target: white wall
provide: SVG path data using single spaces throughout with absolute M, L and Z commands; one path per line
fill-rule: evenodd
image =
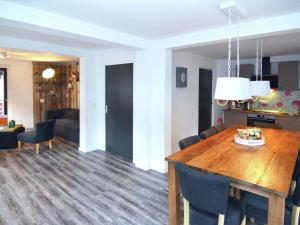
M 8 95 L 8 120 L 14 120 L 18 123 L 23 124 L 27 128 L 31 128 L 34 126 L 33 117 L 33 82 L 32 61 L 24 61 L 5 59 L 0 60 L 0 66 L 8 69 L 7 73 Z
M 214 60 L 196 55 L 180 51 L 173 51 L 172 70 L 172 137 L 171 135 L 172 143 L 172 152 L 179 150 L 178 141 L 183 138 L 192 135 L 198 134 L 198 111 L 199 69 L 200 68 L 213 70 L 214 75 Z M 187 67 L 187 88 L 176 88 L 176 67 Z
M 105 65 L 110 65 L 128 63 L 134 63 L 133 90 L 133 161 L 137 167 L 144 169 L 153 169 L 161 172 L 165 172 L 165 156 L 170 154 L 171 146 L 171 118 L 170 114 L 171 98 L 171 50 L 152 48 L 148 50 L 134 51 L 123 49 L 110 49 L 102 51 L 101 57 L 102 73 L 105 74 Z

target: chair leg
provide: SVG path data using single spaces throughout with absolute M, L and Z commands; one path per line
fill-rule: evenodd
M 225 219 L 225 215 L 221 214 L 219 214 L 218 219 L 218 225 L 224 225 Z
M 239 200 L 241 199 L 241 194 L 240 189 L 236 188 L 235 191 L 235 198 Z
M 49 140 L 49 147 L 51 151 L 53 148 L 52 144 L 52 140 Z
M 35 146 L 36 152 L 36 154 L 39 154 L 39 150 L 40 144 L 38 142 Z
M 189 202 L 184 198 L 183 197 L 184 205 L 184 225 L 188 225 L 190 224 L 189 219 L 189 214 L 190 216 L 189 209 Z
M 294 205 L 292 209 L 292 225 L 298 225 L 299 221 L 300 207 L 298 207 Z
M 18 150 L 22 149 L 21 148 L 21 144 L 22 145 L 21 141 L 18 141 Z
M 243 219 L 242 223 L 240 224 L 242 225 L 246 225 L 246 215 Z
M 294 180 L 292 180 L 290 190 L 290 191 L 291 196 L 294 192 L 296 187 L 296 181 Z

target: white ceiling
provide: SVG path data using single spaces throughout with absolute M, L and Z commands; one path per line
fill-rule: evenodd
M 251 39 L 241 40 L 240 45 L 240 58 L 255 58 L 256 54 L 256 41 L 258 40 L 263 42 L 263 56 L 273 56 L 295 54 L 300 54 L 300 32 L 292 33 L 274 36 L 270 36 L 256 39 Z M 225 59 L 227 56 L 228 46 L 228 42 L 213 44 L 209 45 L 194 47 L 190 48 L 180 49 L 180 51 L 190 52 L 191 53 L 207 57 L 214 59 Z M 235 39 L 232 43 L 232 53 L 233 57 L 236 57 L 236 44 Z
M 61 62 L 78 61 L 79 59 L 75 57 L 71 56 L 59 55 L 51 53 L 43 52 L 37 52 L 20 50 L 14 49 L 0 48 L 0 52 L 2 52 L 3 51 L 8 53 L 9 57 L 8 59 L 21 60 L 35 61 L 44 62 Z M 0 64 L 2 60 L 3 61 L 4 60 L 0 59 Z
M 194 31 L 223 26 L 227 24 L 227 19 L 217 7 L 225 0 L 90 0 L 86 1 L 82 0 L 53 0 L 49 1 L 33 0 L 7 0 L 9 1 L 35 8 L 37 8 L 58 14 L 106 27 L 145 38 L 154 39 L 181 34 Z M 300 11 L 300 0 L 239 0 L 238 3 L 244 8 L 246 15 L 246 20 L 253 20 L 261 18 L 287 14 Z

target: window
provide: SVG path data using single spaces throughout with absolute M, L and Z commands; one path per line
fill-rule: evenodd
M 7 69 L 5 68 L 0 68 L 0 116 L 6 115 L 7 113 Z

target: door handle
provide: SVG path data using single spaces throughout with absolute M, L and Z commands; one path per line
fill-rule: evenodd
M 105 105 L 105 114 L 109 113 L 108 112 L 108 105 Z

